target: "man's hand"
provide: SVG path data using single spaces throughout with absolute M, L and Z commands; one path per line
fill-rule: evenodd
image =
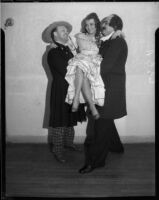
M 50 44 L 50 48 L 56 48 L 58 46 L 53 42 L 51 43 Z
M 118 30 L 113 33 L 115 34 L 113 34 L 111 39 L 114 39 L 119 36 L 119 37 L 124 38 L 125 38 L 125 34 L 120 30 Z

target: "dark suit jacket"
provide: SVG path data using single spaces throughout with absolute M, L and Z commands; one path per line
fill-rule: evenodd
M 104 42 L 100 49 L 100 54 L 102 55 L 103 59 L 101 63 L 101 75 L 105 85 L 106 90 L 105 95 L 105 102 L 103 107 L 98 107 L 99 112 L 102 118 L 106 118 L 115 119 L 120 118 L 126 115 L 127 114 L 126 105 L 126 80 L 125 65 L 127 57 L 128 51 L 127 45 L 125 40 L 122 38 L 118 37 L 115 39 L 108 39 L 110 40 Z
M 67 95 L 68 84 L 66 80 L 65 81 L 65 76 L 67 69 L 68 62 L 73 56 L 73 55 L 69 48 L 61 44 L 57 43 L 57 48 L 53 48 L 48 52 L 48 56 L 47 59 L 50 70 L 53 77 L 53 80 L 51 88 L 50 112 L 50 119 L 49 126 L 52 127 L 65 127 L 77 125 L 77 122 L 85 120 L 86 117 L 83 105 L 80 105 L 78 112 L 71 112 L 71 105 L 65 103 L 66 93 Z

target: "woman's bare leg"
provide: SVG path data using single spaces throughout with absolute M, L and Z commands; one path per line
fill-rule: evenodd
M 84 77 L 83 80 L 82 91 L 85 98 L 88 103 L 93 116 L 94 116 L 95 119 L 98 119 L 100 116 L 96 108 L 92 99 L 92 94 L 90 84 L 88 79 L 86 78 L 88 77 Z
M 83 83 L 83 79 L 84 75 L 82 70 L 81 70 L 78 66 L 76 70 L 75 81 L 75 95 L 73 100 L 72 111 L 72 112 L 76 112 L 78 110 L 79 102 L 80 94 Z

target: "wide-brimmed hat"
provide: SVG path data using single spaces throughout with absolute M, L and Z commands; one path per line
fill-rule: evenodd
M 43 41 L 47 43 L 52 43 L 51 32 L 53 29 L 59 26 L 65 26 L 70 34 L 71 30 L 72 32 L 72 25 L 65 21 L 57 21 L 55 22 L 54 22 L 51 24 L 43 31 L 42 36 Z

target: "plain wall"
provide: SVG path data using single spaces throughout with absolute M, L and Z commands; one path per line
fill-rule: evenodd
M 73 26 L 73 30 L 70 35 L 73 37 L 75 33 L 79 32 L 82 19 L 88 14 L 95 11 L 101 19 L 108 15 L 113 13 L 117 14 L 122 18 L 124 25 L 123 31 L 125 34 L 128 47 L 128 57 L 126 65 L 127 83 L 126 81 L 127 99 L 127 107 L 128 115 L 118 120 L 115 120 L 119 133 L 123 142 L 146 142 L 154 141 L 155 131 L 155 87 L 154 83 L 155 67 L 155 32 L 159 25 L 159 3 L 153 2 L 113 3 L 96 3 L 74 3 L 63 3 L 1 3 L 2 14 L 1 17 L 1 27 L 5 30 L 6 46 L 6 112 L 6 129 L 8 142 L 46 142 L 48 133 L 47 125 L 49 114 L 48 102 L 49 86 L 48 79 L 50 78 L 47 69 L 45 56 L 45 52 L 47 44 L 43 42 L 41 37 L 44 29 L 51 23 L 58 20 L 64 20 L 70 22 Z M 75 138 L 75 142 L 83 142 L 85 136 L 85 132 L 87 121 L 75 127 L 76 134 Z M 14 25 L 4 29 L 5 20 L 11 17 L 14 21 Z

